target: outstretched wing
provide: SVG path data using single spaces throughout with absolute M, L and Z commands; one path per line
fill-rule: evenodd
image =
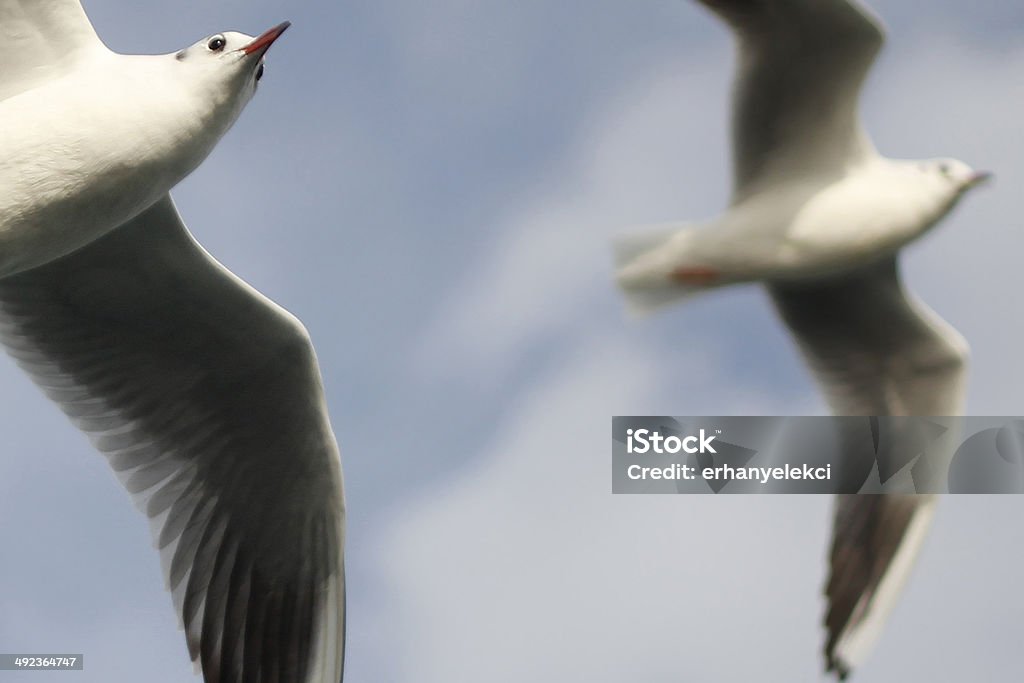
M 771 284 L 769 290 L 776 307 L 814 373 L 835 415 L 890 415 L 941 416 L 962 414 L 968 347 L 962 336 L 920 301 L 902 290 L 895 256 L 853 273 L 806 284 Z
M 149 516 L 190 652 L 208 683 L 287 681 L 337 683 L 341 678 L 344 642 L 344 504 L 338 451 L 327 414 L 318 365 L 308 335 L 299 321 L 240 280 L 201 249 L 185 228 L 168 196 L 135 219 L 69 256 L 0 281 L 0 342 L 41 388 L 103 452 L 138 506 Z
M 782 317 L 788 325 L 837 415 L 890 415 L 945 416 L 963 413 L 967 344 L 958 333 L 923 304 L 902 290 L 894 257 L 852 274 L 806 285 L 773 285 L 768 288 Z M 843 676 L 857 663 L 878 633 L 911 569 L 929 526 L 936 500 L 931 496 L 844 495 L 838 496 L 831 553 L 831 575 L 825 588 L 829 606 L 825 621 L 828 635 L 825 651 L 828 668 Z
M 0 0 L 0 101 L 31 88 L 36 84 L 61 75 L 72 68 L 74 64 L 88 53 L 106 49 L 96 35 L 78 0 Z
M 860 88 L 885 38 L 880 26 L 856 0 L 698 0 L 730 24 L 739 40 L 739 61 L 733 95 L 734 203 L 760 189 L 760 182 L 778 182 L 790 174 L 814 174 L 819 176 L 839 172 L 853 161 L 875 152 L 859 122 L 858 103 Z

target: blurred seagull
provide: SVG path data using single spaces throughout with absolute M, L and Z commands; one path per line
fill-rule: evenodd
M 861 126 L 857 108 L 860 87 L 883 42 L 883 29 L 862 5 L 848 0 L 700 0 L 734 29 L 740 48 L 733 112 L 734 191 L 729 210 L 706 226 L 670 225 L 657 233 L 630 238 L 617 245 L 617 278 L 632 308 L 645 311 L 699 292 L 735 283 L 763 281 L 837 415 L 958 415 L 963 407 L 967 345 L 958 333 L 900 286 L 896 252 L 935 226 L 967 192 L 989 177 L 956 160 L 901 161 L 879 156 Z M 910 570 L 933 513 L 934 498 L 923 496 L 845 496 L 838 497 L 828 584 L 826 667 L 842 679 L 861 658 L 878 632 Z
M 342 677 L 344 641 L 344 505 L 338 449 L 329 422 L 316 358 L 306 330 L 296 318 L 244 283 L 206 253 L 184 227 L 167 192 L 203 161 L 255 93 L 266 51 L 288 26 L 285 22 L 255 38 L 235 32 L 215 34 L 171 55 L 115 55 L 98 40 L 78 0 L 0 0 L 0 338 L 7 350 L 107 458 L 138 506 L 148 515 L 192 659 L 208 683 L 279 681 L 337 683 Z

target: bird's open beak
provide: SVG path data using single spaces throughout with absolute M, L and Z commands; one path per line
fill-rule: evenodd
M 991 172 L 983 171 L 979 171 L 972 174 L 968 179 L 965 187 L 972 188 L 984 184 L 991 180 L 994 176 Z
M 255 39 L 251 43 L 239 49 L 246 55 L 258 52 L 261 53 L 265 52 L 290 25 L 290 21 L 286 21 L 268 30 Z

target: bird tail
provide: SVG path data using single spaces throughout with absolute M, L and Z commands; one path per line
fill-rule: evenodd
M 718 276 L 714 270 L 697 264 L 687 264 L 686 255 L 688 245 L 695 231 L 679 223 L 649 228 L 642 232 L 617 239 L 613 244 L 617 283 L 625 297 L 628 309 L 635 314 L 647 314 L 668 305 L 682 300 L 713 287 Z

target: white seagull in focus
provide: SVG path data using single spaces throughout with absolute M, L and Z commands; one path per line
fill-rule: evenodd
M 255 38 L 236 32 L 217 33 L 171 55 L 114 54 L 99 41 L 78 0 L 0 0 L 0 342 L 106 457 L 135 502 L 148 515 L 191 656 L 208 683 L 287 681 L 337 683 L 342 677 L 344 646 L 344 503 L 338 449 L 329 422 L 318 364 L 303 324 L 221 266 L 198 245 L 182 223 L 167 192 L 203 161 L 256 92 L 266 51 L 288 26 L 286 22 Z
M 858 92 L 884 40 L 880 24 L 854 0 L 699 0 L 732 27 L 740 45 L 733 114 L 734 191 L 729 210 L 706 226 L 673 225 L 662 231 L 625 240 L 617 246 L 617 280 L 634 309 L 646 310 L 731 283 L 763 282 L 837 415 L 953 416 L 963 411 L 967 345 L 959 334 L 900 285 L 897 251 L 935 226 L 968 191 L 989 177 L 956 160 L 904 161 L 880 157 L 863 130 L 858 116 Z M 841 495 L 837 503 L 827 596 L 825 667 L 843 679 L 870 647 L 911 569 L 931 519 L 935 500 L 932 496 Z

